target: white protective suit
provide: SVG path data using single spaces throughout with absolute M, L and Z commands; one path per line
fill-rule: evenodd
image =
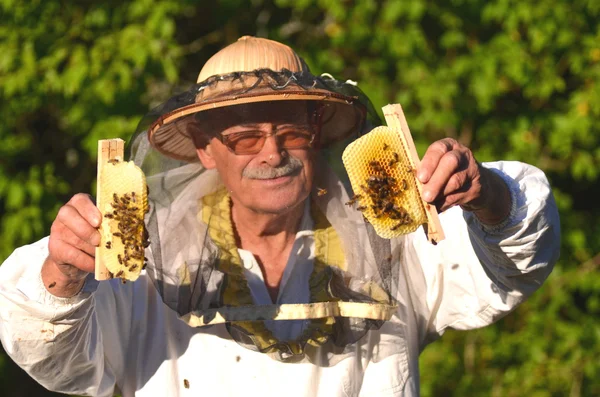
M 152 283 L 144 273 L 137 282 L 122 285 L 120 280 L 97 282 L 90 278 L 80 293 L 69 299 L 53 297 L 41 282 L 40 269 L 48 253 L 46 239 L 16 250 L 0 268 L 0 337 L 7 353 L 35 379 L 47 388 L 65 393 L 107 396 L 120 393 L 124 396 L 280 396 L 415 396 L 419 394 L 419 354 L 426 345 L 441 335 L 448 327 L 464 330 L 485 326 L 507 314 L 539 287 L 550 272 L 559 255 L 560 233 L 558 214 L 546 177 L 536 168 L 516 162 L 485 163 L 503 177 L 511 190 L 512 206 L 508 219 L 500 225 L 489 227 L 480 224 L 474 216 L 455 207 L 440 215 L 447 239 L 436 246 L 427 243 L 422 228 L 404 238 L 411 259 L 402 263 L 398 312 L 377 331 L 371 331 L 352 347 L 355 353 L 332 366 L 315 363 L 284 363 L 240 346 L 230 338 L 223 325 L 192 329 L 163 303 Z M 299 233 L 287 268 L 279 298 L 283 303 L 304 292 L 302 282 L 311 266 L 298 266 L 303 261 L 310 261 L 311 233 Z M 252 257 L 246 251 L 242 256 L 255 303 L 268 298 Z M 394 353 L 381 358 L 376 352 L 383 347 Z

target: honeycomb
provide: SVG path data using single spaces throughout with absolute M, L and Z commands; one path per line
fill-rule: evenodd
M 145 228 L 144 217 L 148 209 L 147 189 L 144 173 L 132 162 L 121 162 L 117 160 L 112 160 L 104 167 L 99 183 L 103 184 L 96 201 L 103 216 L 100 229 L 101 235 L 101 241 L 97 255 L 100 255 L 104 265 L 112 275 L 112 277 L 133 281 L 137 279 L 141 271 L 145 266 L 144 250 L 148 245 L 147 232 Z
M 350 180 L 355 195 L 347 204 L 362 212 L 366 220 L 370 222 L 379 236 L 388 239 L 400 236 L 414 231 L 422 224 L 427 222 L 425 210 L 417 188 L 415 174 L 405 148 L 397 132 L 389 127 L 382 126 L 375 129 L 347 146 L 342 156 L 342 160 Z

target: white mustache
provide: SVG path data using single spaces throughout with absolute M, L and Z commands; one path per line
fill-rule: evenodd
M 247 168 L 243 170 L 242 177 L 250 179 L 272 179 L 289 175 L 294 173 L 299 170 L 303 168 L 302 162 L 298 159 L 291 156 L 287 158 L 290 160 L 284 164 L 280 166 L 275 168 L 271 167 L 267 167 L 253 168 L 249 169 Z

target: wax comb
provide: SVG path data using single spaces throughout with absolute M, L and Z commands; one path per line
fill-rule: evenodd
M 435 207 L 423 201 L 420 194 L 422 186 L 414 175 L 420 162 L 400 104 L 386 105 L 383 109 L 388 126 L 377 127 L 348 146 L 342 155 L 342 159 L 350 180 L 355 196 L 348 204 L 359 210 L 381 238 L 391 239 L 414 231 L 423 224 L 429 242 L 436 243 L 443 240 L 444 236 Z
M 147 188 L 144 173 L 132 162 L 123 161 L 124 141 L 120 139 L 99 140 L 98 154 L 97 199 L 96 204 L 102 215 L 102 222 L 100 227 L 101 243 L 96 249 L 95 260 L 95 276 L 97 280 L 104 280 L 112 278 L 120 278 L 124 281 L 135 281 L 145 266 L 144 250 L 148 245 L 148 239 L 143 218 L 148 210 Z

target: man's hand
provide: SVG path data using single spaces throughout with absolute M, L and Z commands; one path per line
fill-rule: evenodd
M 501 178 L 493 172 L 481 166 L 475 159 L 470 149 L 450 138 L 445 138 L 430 145 L 423 158 L 420 167 L 417 171 L 417 177 L 423 184 L 422 198 L 427 202 L 435 204 L 440 213 L 456 205 L 460 205 L 464 210 L 473 212 L 482 223 L 493 225 L 501 222 L 509 215 L 511 204 L 510 193 L 507 186 Z
M 56 218 L 52 224 L 49 242 L 49 255 L 42 268 L 42 279 L 47 290 L 55 296 L 64 297 L 69 297 L 77 294 L 82 287 L 86 276 L 95 270 L 95 248 L 100 244 L 100 234 L 97 229 L 101 222 L 101 214 L 88 195 L 84 194 L 77 194 L 65 205 L 61 207 Z

